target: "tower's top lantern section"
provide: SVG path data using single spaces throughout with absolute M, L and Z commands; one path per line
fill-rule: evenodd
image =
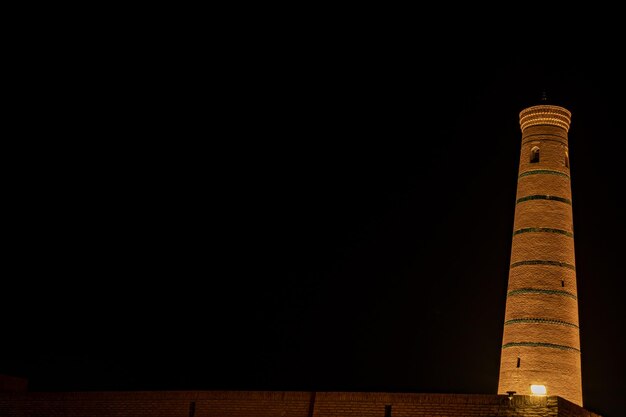
M 563 107 L 551 105 L 537 105 L 522 110 L 519 115 L 520 119 L 520 126 L 522 131 L 529 127 L 539 125 L 549 125 L 562 128 L 567 132 L 569 129 L 571 121 L 571 113 Z

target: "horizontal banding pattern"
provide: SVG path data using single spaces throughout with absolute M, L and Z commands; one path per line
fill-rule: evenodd
M 550 125 L 562 128 L 566 131 L 568 131 L 571 123 L 571 113 L 567 110 L 559 106 L 543 105 L 526 108 L 519 114 L 520 120 L 520 126 L 522 131 L 529 127 L 537 125 Z
M 513 234 L 514 236 L 519 234 L 526 233 L 530 233 L 534 232 L 541 233 L 550 233 L 561 234 L 569 237 L 573 237 L 573 233 L 565 230 L 553 228 L 535 227 L 533 228 L 524 228 L 516 230 Z
M 540 170 L 533 170 L 524 172 L 520 174 L 519 173 L 519 178 L 521 178 L 530 175 L 542 175 L 540 174 L 555 175 L 562 176 L 570 179 L 569 175 L 563 172 L 554 170 L 542 169 Z
M 576 328 L 578 329 L 579 327 L 578 325 L 571 323 L 559 320 L 543 318 L 520 318 L 516 319 L 512 319 L 505 321 L 504 326 L 522 323 L 535 323 L 548 324 L 563 325 Z
M 543 347 L 559 349 L 564 350 L 570 350 L 580 352 L 580 350 L 576 348 L 568 346 L 549 343 L 543 342 L 529 342 L 526 341 L 522 342 L 511 342 L 506 344 L 502 346 L 502 349 L 519 346 L 538 347 Z
M 575 270 L 575 266 L 564 262 L 548 260 L 528 260 L 516 262 L 511 264 L 510 267 L 513 268 L 525 265 L 546 265 L 563 267 Z
M 516 295 L 533 293 L 538 294 L 545 294 L 566 296 L 574 299 L 578 299 L 576 295 L 570 292 L 562 290 L 547 289 L 531 288 L 519 288 L 521 289 L 512 290 L 507 293 L 507 297 Z
M 517 199 L 516 203 L 519 204 L 519 203 L 534 200 L 549 200 L 556 201 L 571 205 L 571 200 L 562 197 L 547 195 L 531 195 L 523 197 Z

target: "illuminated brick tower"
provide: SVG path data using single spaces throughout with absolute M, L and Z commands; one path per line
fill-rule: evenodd
M 520 114 L 522 140 L 513 235 L 500 368 L 498 394 L 506 394 L 509 390 L 521 395 L 541 394 L 545 390 L 546 395 L 562 397 L 582 407 L 581 364 L 573 227 L 568 141 L 571 113 L 564 108 L 550 105 L 537 105 L 523 110 Z

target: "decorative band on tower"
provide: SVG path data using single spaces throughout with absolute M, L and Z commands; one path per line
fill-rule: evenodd
M 539 125 L 549 125 L 563 128 L 568 133 L 571 121 L 571 112 L 564 108 L 552 105 L 540 105 L 527 108 L 520 112 L 520 124 L 522 132 L 529 127 Z

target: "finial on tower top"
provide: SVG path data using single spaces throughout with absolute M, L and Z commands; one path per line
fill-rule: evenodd
M 547 100 L 547 95 L 545 90 L 543 90 L 542 93 L 541 101 L 546 102 Z

